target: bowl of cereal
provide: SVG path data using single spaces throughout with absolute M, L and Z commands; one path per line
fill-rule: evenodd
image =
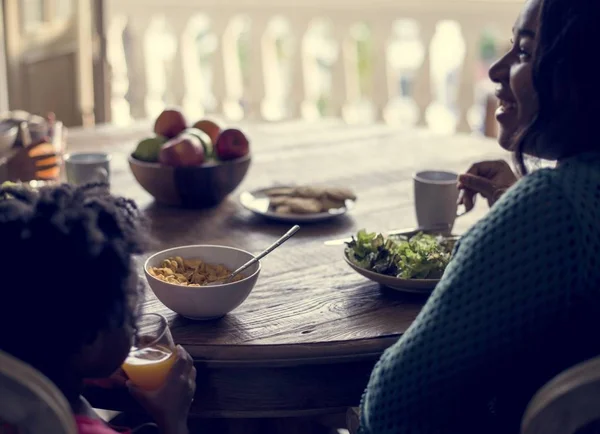
M 218 283 L 233 271 L 254 257 L 251 253 L 233 247 L 210 245 L 194 245 L 174 248 L 158 252 L 147 259 L 144 269 L 149 285 L 156 296 L 166 307 L 187 318 L 195 320 L 206 320 L 219 318 L 232 311 L 244 302 L 256 284 L 261 268 L 260 261 L 245 270 L 228 283 Z

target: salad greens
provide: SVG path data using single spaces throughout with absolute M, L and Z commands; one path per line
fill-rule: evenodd
M 411 237 L 401 236 L 393 236 L 385 237 L 379 233 L 369 233 L 362 228 L 357 234 L 347 245 L 345 252 L 349 260 L 357 266 L 382 274 L 393 276 L 404 279 L 440 279 L 451 258 L 452 250 L 454 246 L 453 242 L 440 236 L 419 233 Z

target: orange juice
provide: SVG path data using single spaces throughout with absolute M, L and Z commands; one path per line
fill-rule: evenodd
M 134 384 L 145 389 L 150 390 L 159 388 L 164 382 L 175 360 L 175 357 L 172 351 L 164 347 L 157 346 L 140 349 L 133 347 L 123 365 L 123 369 Z

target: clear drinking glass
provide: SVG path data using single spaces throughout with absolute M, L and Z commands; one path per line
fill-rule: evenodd
M 175 360 L 176 350 L 167 320 L 161 314 L 149 313 L 140 316 L 137 322 L 138 332 L 133 346 L 122 367 L 132 383 L 141 388 L 151 390 L 159 388 L 164 382 Z

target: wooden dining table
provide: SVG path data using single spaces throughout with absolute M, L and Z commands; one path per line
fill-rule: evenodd
M 493 140 L 473 135 L 439 135 L 424 129 L 395 127 L 379 124 L 350 126 L 334 119 L 315 122 L 295 121 L 268 124 L 242 123 L 236 126 L 244 130 L 251 141 L 252 163 L 248 174 L 237 190 L 218 206 L 202 210 L 180 209 L 161 206 L 137 184 L 128 167 L 127 158 L 140 138 L 151 134 L 151 124 L 142 123 L 129 127 L 106 126 L 68 132 L 68 151 L 107 151 L 111 153 L 111 191 L 134 199 L 151 220 L 151 234 L 156 241 L 155 250 L 190 244 L 231 245 L 257 254 L 289 229 L 289 224 L 269 221 L 244 209 L 238 199 L 242 191 L 280 184 L 314 183 L 350 187 L 357 195 L 356 207 L 346 215 L 323 222 L 303 225 L 296 236 L 262 260 L 262 270 L 256 286 L 246 301 L 232 312 L 219 320 L 202 322 L 185 319 L 162 305 L 147 287 L 144 295 L 143 310 L 162 314 L 168 318 L 175 341 L 183 346 L 194 358 L 198 371 L 197 393 L 191 409 L 192 416 L 204 418 L 245 419 L 258 418 L 301 418 L 340 414 L 349 407 L 358 405 L 373 366 L 386 348 L 394 344 L 412 323 L 426 301 L 427 296 L 404 293 L 384 288 L 354 272 L 343 260 L 344 245 L 326 242 L 347 237 L 362 228 L 383 232 L 400 228 L 416 228 L 412 175 L 418 169 L 443 169 L 463 172 L 474 162 L 485 159 L 511 158 Z M 93 404 L 98 407 L 120 410 L 132 409 L 133 405 L 125 393 L 96 389 L 88 392 Z M 475 209 L 457 220 L 454 233 L 463 233 L 487 212 L 487 202 L 479 200 Z M 140 278 L 145 279 L 140 265 Z

